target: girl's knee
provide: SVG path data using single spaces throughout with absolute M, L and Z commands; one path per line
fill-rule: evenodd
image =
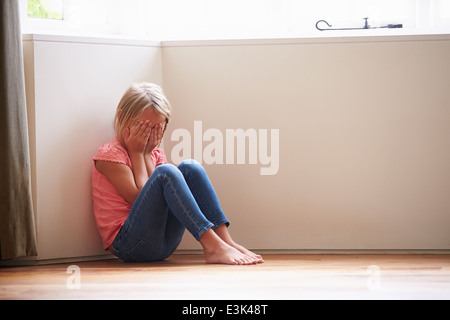
M 182 176 L 181 172 L 180 171 L 176 166 L 172 164 L 167 163 L 158 166 L 153 173 L 154 174 L 157 176 L 168 177 L 178 177 Z
M 155 168 L 154 172 L 158 173 L 165 172 L 173 172 L 178 171 L 178 168 L 174 165 L 169 163 L 165 163 L 160 165 Z
M 203 172 L 204 170 L 203 166 L 197 161 L 193 159 L 186 159 L 188 160 L 184 160 L 178 165 L 178 169 L 184 174 L 184 173 L 197 172 Z
M 197 160 L 193 159 L 185 159 L 187 160 L 183 160 L 178 166 L 178 168 L 181 168 L 192 165 L 198 165 L 202 166 L 201 165 Z

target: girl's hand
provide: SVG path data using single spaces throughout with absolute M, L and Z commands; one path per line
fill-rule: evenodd
M 162 124 L 157 124 L 157 125 L 152 128 L 151 128 L 149 137 L 147 145 L 145 151 L 146 154 L 150 154 L 154 149 L 160 145 L 163 135 L 163 128 Z
M 151 128 L 150 127 L 150 121 L 141 121 L 136 123 L 133 127 L 124 129 L 124 137 L 123 137 L 125 145 L 130 153 L 144 153 L 147 145 L 147 141 L 149 140 Z

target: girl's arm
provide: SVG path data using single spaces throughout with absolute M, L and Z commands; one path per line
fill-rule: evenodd
M 124 142 L 127 148 L 130 158 L 132 165 L 132 170 L 135 182 L 138 189 L 141 190 L 147 181 L 149 177 L 146 166 L 145 158 L 144 154 L 151 131 L 150 125 L 150 121 L 139 121 L 134 127 L 125 129 Z
M 150 134 L 150 125 L 149 121 L 143 122 L 142 120 L 130 129 L 126 128 L 124 132 L 124 142 L 129 154 L 131 161 L 133 170 L 123 164 L 106 161 L 96 161 L 96 168 L 100 173 L 104 174 L 113 185 L 128 203 L 132 204 L 147 181 L 149 176 L 147 171 L 146 164 L 144 157 L 145 148 Z
M 95 164 L 96 168 L 100 173 L 104 174 L 116 189 L 119 193 L 128 203 L 133 204 L 138 195 L 140 191 L 135 182 L 135 179 L 132 170 L 126 165 L 119 163 L 107 161 L 97 160 Z
M 151 129 L 149 140 L 148 140 L 144 155 L 145 162 L 148 175 L 149 176 L 152 174 L 155 169 L 155 166 L 151 158 L 151 152 L 157 147 L 158 147 L 161 142 L 163 134 L 162 124 L 158 124 Z

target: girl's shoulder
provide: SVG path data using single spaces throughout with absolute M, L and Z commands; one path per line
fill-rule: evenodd
M 93 158 L 94 161 L 98 160 L 115 162 L 122 163 L 128 165 L 130 161 L 126 150 L 120 143 L 116 138 L 115 138 L 107 143 L 100 146 L 97 152 Z

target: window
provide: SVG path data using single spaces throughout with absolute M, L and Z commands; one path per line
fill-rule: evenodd
M 27 18 L 31 18 L 52 19 L 61 20 L 63 16 L 63 9 L 62 4 L 63 4 L 62 0 L 27 0 Z
M 102 35 L 121 34 L 120 28 L 121 24 L 118 18 L 122 8 L 128 3 L 132 3 L 134 1 L 116 0 L 20 0 L 22 33 L 29 33 L 62 34 L 81 35 Z M 133 15 L 125 14 L 122 18 L 134 19 Z
M 147 38 L 155 40 L 213 39 L 236 38 L 269 38 L 335 36 L 356 35 L 407 34 L 442 33 L 450 33 L 450 0 L 270 0 L 20 0 L 27 14 L 22 15 L 22 29 L 24 33 L 39 33 L 89 35 L 99 35 L 112 34 Z M 319 20 L 326 20 L 335 27 L 363 27 L 365 17 L 369 17 L 369 24 L 373 27 L 391 24 L 403 24 L 403 29 L 375 29 L 359 31 L 318 31 L 314 24 Z

